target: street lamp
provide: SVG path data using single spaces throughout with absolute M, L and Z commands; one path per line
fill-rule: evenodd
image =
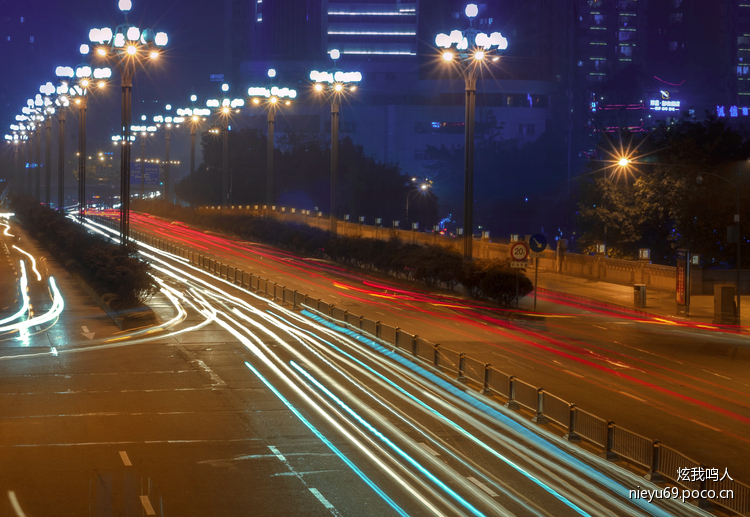
M 141 145 L 141 153 L 140 166 L 141 170 L 140 175 L 140 191 L 139 195 L 140 199 L 144 199 L 145 193 L 145 154 L 146 138 L 157 131 L 157 126 L 149 126 L 143 125 L 141 126 L 132 126 L 131 129 L 132 132 L 138 133 Z
M 334 49 L 330 51 L 330 56 L 334 61 L 334 68 L 324 72 L 314 71 L 310 72 L 310 78 L 314 83 L 315 91 L 328 94 L 331 105 L 331 184 L 330 207 L 330 235 L 337 235 L 337 222 L 336 218 L 337 198 L 338 152 L 338 138 L 340 103 L 343 96 L 348 92 L 355 91 L 362 78 L 361 72 L 345 72 L 335 67 L 336 62 L 340 56 L 339 50 Z
M 410 222 L 409 217 L 409 207 L 410 199 L 412 195 L 417 193 L 424 196 L 431 187 L 433 182 L 426 178 L 422 179 L 415 177 L 411 178 L 412 185 L 416 187 L 407 194 L 406 203 L 406 218 L 407 224 Z
M 52 116 L 55 114 L 56 110 L 53 104 L 52 96 L 55 94 L 55 86 L 50 82 L 40 86 L 40 93 L 44 94 L 43 103 L 43 113 L 45 121 L 45 204 L 50 208 L 51 200 L 51 130 Z
M 79 109 L 78 191 L 79 207 L 79 219 L 83 222 L 87 208 L 86 199 L 87 125 L 87 110 L 89 90 L 95 86 L 102 88 L 107 84 L 103 81 L 111 76 L 111 70 L 107 67 L 94 69 L 84 62 L 75 67 L 75 71 L 70 67 L 57 67 L 56 75 L 66 81 L 68 88 L 67 95 Z M 80 46 L 80 51 L 83 56 L 89 53 L 89 46 L 84 44 Z
M 447 34 L 437 34 L 435 41 L 437 46 L 443 48 L 441 56 L 444 63 L 457 65 L 465 81 L 465 132 L 464 167 L 464 223 L 463 250 L 465 259 L 472 259 L 473 227 L 473 178 L 475 102 L 477 76 L 488 60 L 495 62 L 499 59 L 498 51 L 507 49 L 508 44 L 507 39 L 497 32 L 488 35 L 477 30 L 473 25 L 478 12 L 477 4 L 468 4 L 464 12 L 470 21 L 470 27 L 464 31 L 454 30 Z
M 737 298 L 737 325 L 741 325 L 741 296 L 740 292 L 741 260 L 741 246 L 740 207 L 740 171 L 738 167 L 737 176 L 737 180 L 736 184 L 719 175 L 706 172 L 699 173 L 696 178 L 697 184 L 702 184 L 703 180 L 703 175 L 709 175 L 721 179 L 736 189 L 736 213 L 734 217 L 737 230 L 736 270 Z
M 41 173 L 40 166 L 41 136 L 41 122 L 44 121 L 43 108 L 44 104 L 42 96 L 38 93 L 35 98 L 27 100 L 27 107 L 23 110 L 32 125 L 31 127 L 34 138 L 35 160 L 34 164 L 29 167 L 35 169 L 33 172 L 34 180 L 34 196 L 36 200 L 41 201 Z M 29 171 L 29 182 L 31 179 L 32 171 Z
M 631 165 L 632 161 L 631 159 L 625 156 L 621 156 L 615 160 L 614 165 L 603 169 L 603 179 L 606 184 L 608 177 L 608 168 L 614 167 L 614 173 L 610 176 L 619 176 L 627 172 Z M 605 218 L 604 224 L 603 237 L 604 256 L 606 259 L 608 255 L 607 238 L 607 222 Z M 603 189 L 602 208 L 604 208 L 606 201 L 606 191 Z
M 194 108 L 194 104 L 197 100 L 197 96 L 194 94 L 189 98 L 193 104 L 192 108 L 178 109 L 175 112 L 180 116 L 184 117 L 190 129 L 191 145 L 189 179 L 190 177 L 190 197 L 194 199 L 194 187 L 195 181 L 194 177 L 195 169 L 195 141 L 196 129 L 200 122 L 206 120 L 204 117 L 210 116 L 211 112 L 209 109 Z
M 36 135 L 36 123 L 33 99 L 29 99 L 26 106 L 22 108 L 23 115 L 15 118 L 21 122 L 20 128 L 23 134 L 28 133 L 28 145 L 27 150 L 28 160 L 25 167 L 28 168 L 25 180 L 26 185 L 24 192 L 29 195 L 33 195 L 32 184 L 34 164 L 33 161 L 32 137 Z M 38 144 L 38 137 L 37 140 L 37 146 Z
M 180 123 L 184 122 L 185 118 L 182 116 L 175 117 L 158 115 L 153 118 L 156 129 L 164 129 L 165 139 L 165 148 L 164 175 L 162 199 L 169 201 L 170 196 L 169 192 L 170 178 L 170 149 L 171 133 L 174 128 L 179 127 Z M 171 105 L 167 105 L 166 109 L 171 111 Z
M 228 136 L 230 128 L 229 122 L 233 112 L 239 112 L 239 108 L 243 107 L 245 103 L 243 99 L 234 99 L 225 98 L 221 99 L 209 99 L 206 103 L 207 107 L 213 109 L 219 115 L 220 121 L 219 125 L 209 132 L 216 133 L 221 133 L 223 138 L 222 167 L 222 205 L 225 209 L 229 204 L 229 172 L 228 168 L 229 154 L 229 147 Z M 229 86 L 225 84 L 221 88 L 225 92 L 229 90 Z
M 93 29 L 88 33 L 90 41 L 97 44 L 95 52 L 98 57 L 112 59 L 120 72 L 122 95 L 122 143 L 128 143 L 131 139 L 131 102 L 133 77 L 139 65 L 143 66 L 144 61 L 158 59 L 161 49 L 168 43 L 168 35 L 164 32 L 155 33 L 151 28 L 141 30 L 127 21 L 127 14 L 132 6 L 131 0 L 119 0 L 118 6 L 125 16 L 125 21 L 113 30 L 109 28 Z M 130 193 L 130 145 L 122 145 L 121 150 L 121 172 L 120 241 L 123 246 L 127 246 L 129 239 Z
M 262 105 L 265 109 L 267 116 L 268 133 L 267 136 L 267 171 L 266 214 L 270 215 L 274 203 L 273 192 L 274 135 L 275 115 L 281 104 L 288 105 L 292 102 L 288 99 L 295 99 L 297 95 L 296 90 L 287 88 L 279 88 L 271 84 L 267 87 L 250 87 L 247 95 L 251 98 L 252 104 L 257 106 Z M 268 76 L 271 81 L 276 77 L 276 71 L 273 69 L 268 69 Z
M 16 125 L 11 125 L 12 134 L 6 134 L 5 139 L 13 146 L 14 164 L 14 173 L 15 177 L 14 186 L 14 192 L 20 192 L 21 173 L 18 156 L 19 150 L 26 138 L 25 136 L 18 133 L 20 126 Z

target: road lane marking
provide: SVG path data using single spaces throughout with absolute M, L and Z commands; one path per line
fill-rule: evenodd
M 89 331 L 88 327 L 86 326 L 81 326 L 82 330 L 84 333 L 88 333 Z
M 648 403 L 647 402 L 646 400 L 633 395 L 623 391 L 619 391 L 619 393 L 644 403 Z
M 580 378 L 584 378 L 582 377 L 584 376 L 577 373 L 573 372 L 569 370 L 563 370 L 563 371 L 578 377 Z
M 326 508 L 331 509 L 336 509 L 316 488 L 309 488 L 310 491 Z
M 498 497 L 498 494 L 491 490 L 490 488 L 480 481 L 470 476 L 466 478 L 490 496 L 493 497 Z
M 58 356 L 58 353 L 56 347 L 51 347 L 51 354 L 55 356 Z
M 209 374 L 214 386 L 226 386 L 226 383 L 203 361 L 196 358 L 192 362 L 198 366 L 202 370 Z
M 732 379 L 730 378 L 711 371 L 707 370 L 704 369 L 703 371 L 714 375 L 731 381 Z
M 606 331 L 607 330 L 609 330 L 605 327 L 604 327 L 597 325 L 592 325 L 592 326 Z
M 16 513 L 17 517 L 25 517 L 25 514 L 19 504 L 14 491 L 10 490 L 8 492 L 8 497 L 13 508 Z
M 125 466 L 132 466 L 132 465 L 131 461 L 130 461 L 126 451 L 119 451 L 119 454 Z
M 722 431 L 719 429 L 708 425 L 704 423 L 697 420 L 692 419 L 689 421 L 691 421 L 700 425 L 708 428 L 717 432 L 721 433 Z
M 423 442 L 419 442 L 419 444 L 423 447 L 431 454 L 435 456 L 439 456 L 439 453 L 430 447 L 430 446 Z
M 280 461 L 285 462 L 286 462 L 286 458 L 273 446 L 269 446 L 269 448 L 272 452 Z
M 148 496 L 143 494 L 140 498 L 140 499 L 144 508 L 146 515 L 156 515 L 156 513 L 151 504 Z

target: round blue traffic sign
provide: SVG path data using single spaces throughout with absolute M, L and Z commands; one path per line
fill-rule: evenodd
M 536 234 L 531 236 L 529 242 L 529 246 L 532 252 L 539 253 L 543 252 L 547 246 L 547 240 L 545 236 L 541 234 Z

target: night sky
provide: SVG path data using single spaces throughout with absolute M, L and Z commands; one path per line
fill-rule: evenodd
M 38 93 L 38 86 L 47 81 L 55 81 L 54 70 L 57 65 L 75 66 L 82 60 L 77 48 L 82 43 L 88 43 L 88 33 L 91 28 L 109 26 L 113 28 L 124 20 L 115 0 L 77 0 L 73 2 L 61 2 L 57 0 L 0 0 L 0 27 L 2 42 L 0 61 L 3 70 L 12 71 L 0 78 L 0 119 L 6 128 L 28 99 Z M 136 75 L 133 92 L 134 115 L 140 98 L 172 102 L 181 98 L 188 98 L 194 87 L 198 92 L 210 89 L 209 74 L 223 73 L 224 17 L 224 1 L 210 2 L 194 0 L 134 0 L 128 19 L 142 28 L 151 27 L 170 35 L 167 50 L 157 66 Z M 113 87 L 102 102 L 112 102 L 112 113 L 119 115 L 119 80 L 115 72 Z M 35 42 L 29 43 L 32 35 Z

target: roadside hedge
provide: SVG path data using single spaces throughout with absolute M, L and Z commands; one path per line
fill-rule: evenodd
M 115 296 L 109 303 L 116 310 L 125 310 L 139 307 L 158 290 L 158 285 L 149 274 L 150 266 L 136 257 L 133 249 L 127 249 L 112 243 L 97 235 L 90 234 L 80 225 L 66 218 L 57 212 L 42 205 L 30 196 L 15 196 L 11 202 L 11 207 L 26 229 L 62 263 L 68 268 L 73 268 L 101 295 L 112 292 Z
M 516 284 L 518 280 L 518 298 L 522 298 L 533 291 L 533 284 L 520 270 L 510 268 L 509 261 L 493 260 L 465 261 L 461 255 L 450 249 L 435 245 L 421 245 L 403 242 L 394 237 L 387 241 L 358 237 L 338 236 L 332 237 L 328 232 L 302 224 L 285 222 L 275 219 L 243 214 L 215 213 L 200 213 L 196 210 L 160 201 L 141 200 L 131 203 L 134 210 L 218 232 L 279 247 L 294 252 L 319 258 L 326 258 L 341 264 L 380 271 L 398 277 L 423 283 L 430 287 L 444 287 L 451 290 L 461 283 L 472 298 L 487 300 L 509 307 L 516 304 Z

